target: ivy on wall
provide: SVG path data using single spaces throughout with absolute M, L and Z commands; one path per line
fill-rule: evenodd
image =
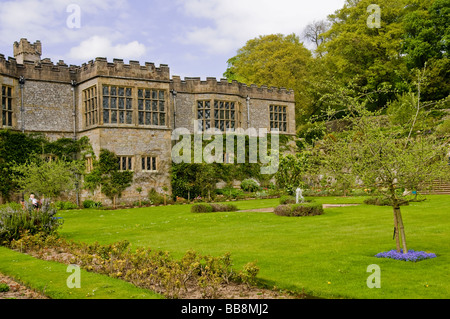
M 234 181 L 241 181 L 250 178 L 254 178 L 258 180 L 263 187 L 268 187 L 274 175 L 261 174 L 261 167 L 265 164 L 259 163 L 250 163 L 249 158 L 249 152 L 251 140 L 254 137 L 245 136 L 245 163 L 237 163 L 237 161 L 229 164 L 225 163 L 194 163 L 194 138 L 191 138 L 192 143 L 191 148 L 192 161 L 189 163 L 172 164 L 171 177 L 173 196 L 193 199 L 198 196 L 205 197 L 210 193 L 214 191 L 218 182 L 223 181 L 230 185 Z M 279 135 L 280 152 L 286 151 L 288 148 L 287 144 L 291 141 L 291 137 L 283 135 Z M 234 154 L 237 154 L 239 140 L 237 139 L 234 144 Z M 271 136 L 267 135 L 268 144 L 267 149 L 271 150 Z M 223 151 L 227 151 L 226 144 L 226 139 L 223 140 Z M 203 141 L 203 150 L 212 140 L 210 141 Z M 259 155 L 259 147 L 257 150 Z M 214 157 L 214 152 L 211 153 Z
M 68 162 L 76 161 L 84 169 L 84 159 L 87 154 L 93 154 L 92 148 L 87 137 L 76 140 L 66 138 L 62 138 L 55 141 L 51 141 L 41 134 L 26 134 L 19 132 L 8 130 L 0 130 L 0 194 L 4 200 L 10 201 L 14 193 L 19 191 L 18 185 L 14 176 L 15 172 L 12 168 L 32 162 L 39 165 L 44 161 L 53 158 Z

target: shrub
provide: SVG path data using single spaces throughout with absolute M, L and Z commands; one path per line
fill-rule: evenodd
M 290 205 L 280 205 L 276 207 L 274 211 L 275 214 L 281 216 L 290 216 L 292 209 Z
M 86 200 L 84 201 L 83 202 L 83 207 L 88 209 L 91 208 L 98 208 L 102 207 L 102 203 L 100 202 L 96 202 L 92 200 Z
M 154 189 L 151 189 L 148 193 L 148 198 L 152 203 L 154 205 L 163 205 L 164 203 L 164 196 L 159 193 Z
M 212 206 L 208 204 L 196 204 L 191 207 L 191 212 L 194 213 L 208 213 L 212 212 Z
M 292 196 L 284 196 L 280 197 L 280 205 L 296 204 L 296 198 Z
M 225 198 L 230 199 L 235 199 L 242 195 L 244 195 L 244 193 L 242 189 L 237 189 L 233 188 L 229 187 L 231 188 L 217 189 L 215 191 L 216 195 L 223 195 Z
M 76 204 L 69 201 L 57 201 L 55 204 L 56 208 L 59 210 L 66 210 L 77 209 L 79 208 Z
M 55 217 L 57 210 L 54 206 L 50 206 L 49 203 L 44 203 L 39 210 L 34 209 L 32 205 L 26 202 L 24 208 L 12 205 L 8 207 L 4 207 L 0 209 L 0 244 L 8 243 L 15 239 L 19 239 L 24 233 L 35 234 L 41 233 L 48 234 L 55 233 L 62 223 L 63 222 Z
M 237 211 L 238 209 L 236 205 L 232 204 L 210 204 L 210 205 L 212 208 L 212 212 L 228 212 Z
M 3 283 L 0 283 L 0 292 L 7 292 L 11 289 L 10 288 L 7 284 Z
M 255 192 L 259 190 L 260 189 L 260 185 L 259 184 L 256 180 L 252 179 L 246 179 L 241 182 L 241 189 L 247 192 Z
M 388 198 L 380 197 L 371 197 L 364 200 L 364 203 L 368 205 L 385 206 L 393 206 Z M 402 204 L 402 206 L 406 206 L 410 204 L 407 202 L 406 202 Z
M 229 253 L 218 257 L 200 254 L 192 250 L 187 251 L 181 259 L 176 259 L 167 252 L 148 248 L 141 248 L 131 249 L 129 241 L 123 241 L 107 245 L 78 243 L 66 240 L 62 237 L 56 236 L 24 235 L 19 240 L 11 242 L 11 249 L 20 249 L 26 253 L 33 253 L 42 256 L 42 248 L 56 250 L 66 254 L 52 254 L 52 260 L 64 262 L 65 255 L 70 254 L 70 263 L 76 264 L 84 269 L 124 280 L 144 289 L 150 289 L 158 293 L 164 294 L 168 298 L 178 298 L 183 291 L 185 296 L 189 296 L 193 290 L 199 290 L 204 298 L 212 298 L 216 299 L 221 296 L 219 289 L 221 285 L 231 282 L 241 283 L 250 285 L 257 283 L 259 268 L 255 263 L 248 263 L 239 271 L 232 269 L 233 262 Z
M 318 204 L 297 204 L 295 205 L 279 205 L 279 206 L 275 208 L 274 213 L 279 216 L 295 217 L 306 216 L 312 216 L 321 215 L 324 213 L 322 205 Z
M 238 209 L 236 205 L 230 204 L 205 204 L 201 203 L 203 204 L 196 204 L 192 206 L 191 211 L 193 213 L 202 213 L 221 212 L 228 212 L 237 211 Z

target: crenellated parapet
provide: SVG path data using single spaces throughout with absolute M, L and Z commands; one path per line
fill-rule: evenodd
M 227 79 L 222 79 L 218 80 L 215 78 L 209 77 L 204 81 L 197 77 L 191 77 L 182 79 L 178 76 L 173 76 L 172 79 L 173 90 L 181 93 L 200 94 L 213 94 L 236 95 L 246 98 L 247 96 L 253 99 L 273 100 L 289 102 L 295 102 L 294 90 L 290 89 L 273 87 L 252 85 L 249 86 L 245 84 L 234 81 L 229 82 Z
M 52 82 L 71 83 L 71 81 L 76 79 L 77 70 L 77 66 L 69 66 L 62 61 L 55 64 L 48 59 L 44 59 L 39 61 L 23 61 L 23 64 L 19 64 L 16 59 L 10 57 L 6 60 L 4 55 L 0 54 L 0 74 L 16 78 L 23 77 L 28 80 L 35 80 Z
M 74 80 L 78 83 L 97 77 L 133 78 L 143 80 L 170 81 L 170 70 L 168 66 L 163 64 L 158 67 L 153 63 L 146 63 L 143 65 L 136 61 L 131 61 L 127 65 L 120 59 L 114 59 L 113 62 L 108 62 L 106 58 L 98 58 L 82 65 L 83 66 L 68 65 L 62 61 L 54 63 L 49 59 L 44 59 L 34 62 L 25 60 L 23 64 L 19 64 L 15 58 L 11 58 L 5 59 L 4 55 L 0 54 L 0 74 L 16 78 L 22 76 L 28 80 L 38 80 L 42 81 L 70 83 Z
M 106 58 L 97 58 L 84 64 L 77 69 L 77 81 L 82 82 L 97 77 L 106 77 L 129 78 L 143 80 L 170 81 L 170 70 L 168 66 L 162 63 L 159 67 L 156 67 L 154 63 L 146 62 L 143 66 L 137 61 L 131 61 L 126 65 L 122 59 L 113 59 L 113 62 L 108 62 Z

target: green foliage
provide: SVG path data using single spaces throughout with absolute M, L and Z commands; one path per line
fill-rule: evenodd
M 5 244 L 18 239 L 25 233 L 33 235 L 35 234 L 42 233 L 46 235 L 54 234 L 62 224 L 62 220 L 54 218 L 57 212 L 56 208 L 52 207 L 48 202 L 43 204 L 39 210 L 34 209 L 32 205 L 28 203 L 24 204 L 24 208 L 18 208 L 17 205 L 11 205 L 0 207 L 0 244 Z
M 0 130 L 0 194 L 9 201 L 11 193 L 19 190 L 17 175 L 13 167 L 24 167 L 31 162 L 33 162 L 40 167 L 44 155 L 50 155 L 54 156 L 60 161 L 70 163 L 79 170 L 83 169 L 84 162 L 82 157 L 86 154 L 92 151 L 88 138 L 84 137 L 77 141 L 70 139 L 61 139 L 51 142 L 41 135 L 37 134 L 25 134 L 8 130 Z M 49 167 L 42 167 L 46 174 L 50 172 L 46 169 L 52 170 L 54 165 L 49 164 Z M 41 188 L 46 185 L 40 185 L 39 188 Z M 77 180 L 76 175 L 73 180 Z M 35 193 L 39 190 L 33 190 Z M 67 173 L 63 175 L 67 177 Z M 39 175 L 35 178 L 39 179 Z M 44 188 L 48 189 L 50 186 Z
M 296 202 L 296 198 L 292 196 L 283 196 L 281 197 L 280 198 L 280 205 L 295 204 Z
M 212 208 L 212 212 L 233 212 L 238 210 L 237 206 L 233 204 L 210 204 L 210 205 Z
M 148 198 L 150 202 L 154 205 L 160 205 L 164 204 L 164 196 L 159 193 L 154 189 L 150 189 L 152 190 L 149 190 L 147 198 Z
M 436 130 L 438 134 L 438 135 L 443 136 L 449 136 L 450 134 L 450 117 L 448 118 L 447 118 L 438 126 Z
M 211 213 L 213 210 L 211 205 L 207 204 L 196 204 L 191 207 L 191 212 L 194 213 Z
M 98 208 L 102 207 L 102 203 L 100 202 L 96 202 L 92 200 L 84 200 L 82 204 L 84 208 L 88 209 L 91 208 Z
M 260 186 L 258 182 L 254 179 L 246 179 L 241 182 L 241 189 L 246 192 L 255 192 L 259 190 L 260 188 Z
M 8 292 L 10 289 L 9 285 L 8 285 L 5 283 L 0 283 L 0 292 Z
M 245 46 L 238 50 L 237 55 L 228 60 L 228 67 L 224 75 L 229 81 L 234 80 L 251 85 L 251 84 L 290 88 L 294 89 L 297 92 L 305 92 L 305 87 L 307 84 L 307 77 L 312 58 L 311 52 L 305 48 L 297 35 L 293 34 L 288 35 L 276 34 L 260 36 L 247 42 Z M 296 103 L 298 106 L 308 104 L 310 97 L 306 94 L 296 94 Z M 299 106 L 297 114 L 301 116 L 302 112 Z
M 131 249 L 129 241 L 122 241 L 107 245 L 101 245 L 97 243 L 89 244 L 71 242 L 61 237 L 53 236 L 32 236 L 27 234 L 19 239 L 11 242 L 11 248 L 18 249 L 28 253 L 39 253 L 45 246 L 45 250 L 57 250 L 72 256 L 70 261 L 89 271 L 107 275 L 114 278 L 118 278 L 129 282 L 141 288 L 150 289 L 173 299 L 178 298 L 183 294 L 188 295 L 194 290 L 200 292 L 203 298 L 217 298 L 221 296 L 219 289 L 221 285 L 231 283 L 256 284 L 256 280 L 259 270 L 255 263 L 247 263 L 240 272 L 233 270 L 231 257 L 229 253 L 216 257 L 208 255 L 202 255 L 192 250 L 187 251 L 179 260 L 172 257 L 168 252 L 143 248 Z M 54 258 L 58 259 L 60 255 L 56 254 Z
M 364 203 L 368 205 L 385 206 L 392 206 L 392 205 L 391 201 L 387 198 L 383 197 L 371 197 L 364 200 Z M 408 205 L 409 203 L 407 202 L 405 203 L 401 204 L 403 205 Z
M 54 161 L 35 161 L 11 167 L 11 169 L 14 173 L 13 179 L 21 190 L 29 192 L 35 192 L 49 198 L 55 198 L 61 195 L 62 192 L 73 190 L 75 189 L 75 183 L 77 179 L 76 175 L 81 172 L 81 168 L 79 162 L 68 162 L 60 160 L 56 160 Z
M 179 164 L 173 163 L 171 169 L 171 177 L 172 189 L 174 198 L 177 197 L 189 198 L 191 200 L 199 196 L 205 198 L 214 193 L 216 184 L 221 181 L 229 183 L 235 180 L 241 181 L 245 179 L 252 178 L 256 179 L 263 185 L 269 185 L 271 179 L 274 175 L 261 174 L 262 163 L 249 163 L 249 152 L 245 151 L 245 163 L 234 163 L 230 164 L 220 163 L 214 163 L 208 164 L 204 162 L 202 163 L 181 163 Z M 286 147 L 286 144 L 290 141 L 289 137 L 280 136 L 279 143 L 281 148 Z M 249 136 L 245 136 L 243 148 L 249 150 L 250 140 Z M 237 148 L 238 144 L 235 138 L 234 149 L 235 154 L 238 154 Z M 267 138 L 268 144 L 268 149 L 270 149 L 271 137 L 269 134 Z M 226 139 L 224 139 L 223 150 L 227 150 Z M 210 142 L 204 140 L 204 147 Z M 195 154 L 192 148 L 191 154 Z
M 274 213 L 279 216 L 293 217 L 297 217 L 312 216 L 322 215 L 324 212 L 323 208 L 321 204 L 317 204 L 305 203 L 307 204 L 284 205 L 280 205 L 275 208 Z
M 123 192 L 126 188 L 130 187 L 133 180 L 134 173 L 131 171 L 119 171 L 119 168 L 116 155 L 112 152 L 103 148 L 100 152 L 99 161 L 95 160 L 93 163 L 93 169 L 89 174 L 85 175 L 84 188 L 89 190 L 92 192 L 99 187 L 101 187 L 102 192 L 115 203 L 116 197 L 120 198 Z
M 395 100 L 388 103 L 387 114 L 394 125 L 409 125 L 413 122 L 416 112 L 418 103 L 416 94 L 409 92 L 401 95 Z M 419 115 L 423 118 L 424 113 L 422 109 Z
M 47 143 L 42 137 L 33 135 L 28 135 L 8 130 L 0 130 L 0 190 L 2 197 L 8 200 L 12 192 L 17 190 L 17 184 L 13 179 L 13 172 L 12 167 L 15 165 L 19 165 L 24 164 L 32 158 L 36 154 L 40 154 L 42 149 L 42 144 Z
M 290 154 L 280 156 L 279 167 L 278 171 L 275 175 L 277 186 L 281 189 L 285 189 L 288 194 L 293 195 L 298 187 L 305 188 L 305 178 L 311 166 L 310 157 L 306 152 L 302 152 L 294 155 Z
M 196 204 L 191 207 L 191 212 L 194 213 L 202 213 L 221 212 L 228 212 L 237 211 L 238 209 L 236 205 L 230 204 L 211 204 L 199 203 L 201 204 Z
M 59 210 L 68 210 L 77 209 L 79 208 L 76 204 L 69 201 L 58 201 L 56 202 L 55 203 L 55 207 Z

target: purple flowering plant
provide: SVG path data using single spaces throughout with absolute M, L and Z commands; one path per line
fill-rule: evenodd
M 388 251 L 386 252 L 379 253 L 374 257 L 381 258 L 388 258 L 405 261 L 411 261 L 415 262 L 431 258 L 437 258 L 436 254 L 432 253 L 428 253 L 423 251 L 418 251 L 410 250 L 405 254 L 403 254 L 403 249 L 401 249 L 400 253 L 395 250 Z

